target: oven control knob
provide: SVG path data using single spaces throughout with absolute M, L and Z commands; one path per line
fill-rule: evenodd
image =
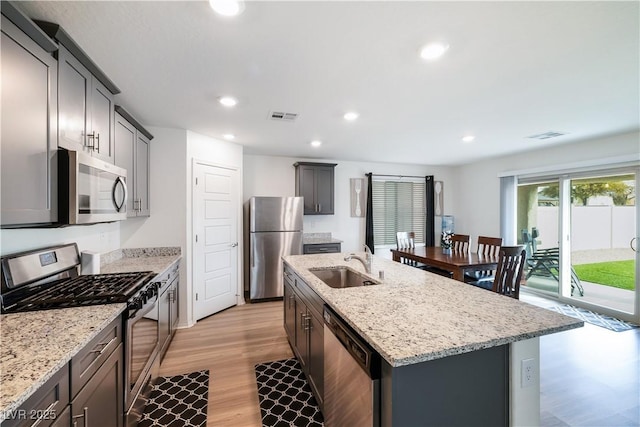
M 145 292 L 145 296 L 150 299 L 151 298 L 156 294 L 155 292 L 155 288 L 153 287 L 149 287 Z
M 130 311 L 134 312 L 142 308 L 142 301 L 139 299 L 141 298 L 135 298 L 129 302 L 127 306 Z

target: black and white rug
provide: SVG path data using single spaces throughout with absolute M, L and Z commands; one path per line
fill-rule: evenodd
M 285 427 L 292 426 L 301 427 L 305 426 L 316 427 L 323 427 L 323 418 L 300 366 L 299 362 L 295 359 L 288 359 L 256 365 L 255 370 L 258 387 L 259 401 L 263 427 Z
M 138 427 L 202 427 L 206 425 L 207 417 L 209 370 L 204 370 L 170 377 L 159 377 L 153 386 L 151 394 Z
M 638 328 L 639 326 L 614 318 L 587 310 L 582 308 L 569 305 L 560 305 L 558 306 L 551 306 L 547 308 L 565 315 L 576 318 L 585 322 L 617 332 Z

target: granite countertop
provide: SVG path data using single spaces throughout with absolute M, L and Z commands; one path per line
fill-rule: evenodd
M 470 285 L 382 258 L 374 256 L 371 277 L 378 281 L 378 271 L 385 271 L 381 285 L 339 289 L 330 288 L 308 270 L 312 268 L 329 268 L 337 266 L 347 266 L 364 274 L 364 266 L 358 260 L 344 261 L 344 254 L 323 254 L 319 255 L 295 255 L 283 257 L 284 261 L 312 288 L 392 366 L 403 366 L 510 343 L 583 326 L 581 321 Z
M 108 325 L 124 311 L 126 304 L 109 304 L 104 305 L 0 315 L 1 344 L 0 349 L 0 421 L 6 417 L 7 412 L 16 409 Z
M 303 233 L 303 245 L 314 244 L 321 244 L 338 243 L 342 243 L 342 240 L 336 239 L 332 237 L 331 233 Z
M 100 273 L 112 273 L 150 271 L 160 274 L 164 272 L 176 262 L 181 259 L 181 251 L 179 247 L 163 247 L 159 248 L 145 248 L 121 249 L 101 255 L 101 262 Z

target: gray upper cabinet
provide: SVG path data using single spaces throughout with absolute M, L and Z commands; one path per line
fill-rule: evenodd
M 150 140 L 154 137 L 143 127 L 121 106 L 116 106 L 115 125 L 114 157 L 116 165 L 127 169 L 127 184 L 129 191 L 127 205 L 128 217 L 135 217 L 150 216 L 150 182 L 149 177 L 150 169 L 149 165 L 150 159 Z
M 67 149 L 86 152 L 113 164 L 113 135 L 112 126 L 114 115 L 114 105 L 113 96 L 68 50 L 61 46 L 58 54 L 59 74 L 59 146 Z
M 57 92 L 57 64 L 55 58 L 5 16 L 5 12 L 14 12 L 22 16 L 3 1 L 2 5 L 1 38 L 1 125 L 2 154 L 1 159 L 1 218 L 3 227 L 51 223 L 57 221 L 57 130 L 56 126 Z M 40 31 L 31 23 L 32 31 Z M 28 18 L 24 17 L 24 24 L 29 25 Z
M 108 162 L 114 163 L 114 95 L 121 92 L 116 86 L 62 28 L 58 24 L 35 20 L 39 27 L 48 35 L 58 42 L 58 117 L 59 146 L 71 150 L 84 152 Z
M 298 162 L 294 164 L 296 171 L 296 182 L 295 186 L 296 196 L 300 196 L 304 197 L 304 215 L 330 215 L 334 214 L 334 173 L 336 164 L 320 163 Z

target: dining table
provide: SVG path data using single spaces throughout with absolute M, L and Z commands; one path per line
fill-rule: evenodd
M 465 273 L 475 271 L 496 270 L 498 262 L 498 257 L 480 254 L 467 251 L 462 252 L 451 250 L 446 252 L 442 247 L 428 246 L 420 246 L 420 247 L 401 249 L 391 249 L 392 255 L 394 261 L 400 262 L 404 259 L 413 261 L 451 272 L 454 280 L 464 281 Z

